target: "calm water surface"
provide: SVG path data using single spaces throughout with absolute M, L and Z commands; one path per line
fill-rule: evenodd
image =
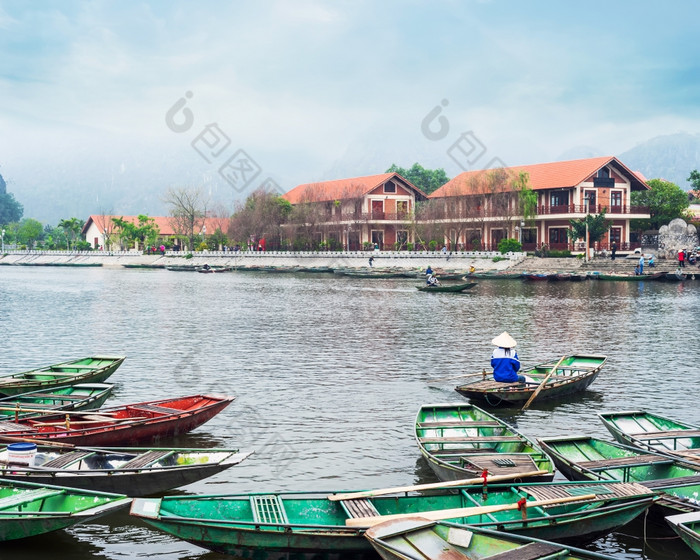
M 458 381 L 432 381 L 487 368 L 493 337 L 506 329 L 515 337 L 523 365 L 531 365 L 575 352 L 606 354 L 609 361 L 589 391 L 566 402 L 535 404 L 527 411 L 497 408 L 494 412 L 532 437 L 582 433 L 609 438 L 595 414 L 605 410 L 641 408 L 699 424 L 697 354 L 700 281 L 682 284 L 591 282 L 534 283 L 484 280 L 468 294 L 424 294 L 414 289 L 418 281 L 352 279 L 329 275 L 238 273 L 209 275 L 166 271 L 0 267 L 0 373 L 10 373 L 98 353 L 126 354 L 127 360 L 111 379 L 117 386 L 109 405 L 206 392 L 236 395 L 234 403 L 216 418 L 173 444 L 254 449 L 255 454 L 239 466 L 184 489 L 187 493 L 362 489 L 436 481 L 412 440 L 412 424 L 419 405 L 431 402 L 466 402 L 452 389 Z M 123 513 L 89 525 L 2 546 L 2 559 L 44 560 L 48 550 L 66 559 L 119 559 L 140 557 L 209 560 L 225 558 L 152 530 Z M 626 529 L 590 545 L 591 549 L 622 559 L 690 558 L 691 553 L 676 539 L 643 539 L 641 529 Z

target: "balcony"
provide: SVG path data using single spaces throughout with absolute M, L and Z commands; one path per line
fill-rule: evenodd
M 645 206 L 634 206 L 624 205 L 612 206 L 600 204 L 591 204 L 588 209 L 588 213 L 594 214 L 598 214 L 604 211 L 608 214 L 624 215 L 637 214 L 649 214 L 649 208 Z M 586 205 L 580 205 L 571 204 L 565 205 L 550 206 L 546 205 L 538 206 L 537 211 L 537 215 L 556 215 L 579 214 L 584 214 L 587 212 Z

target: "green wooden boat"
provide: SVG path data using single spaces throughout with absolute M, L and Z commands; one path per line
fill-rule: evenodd
M 4 480 L 0 481 L 0 541 L 9 541 L 43 534 L 62 529 L 112 513 L 128 506 L 131 501 L 127 496 L 83 490 L 71 489 L 55 486 L 44 486 L 23 482 Z
M 503 560 L 553 560 L 613 560 L 611 557 L 547 541 L 494 531 L 474 526 L 467 527 L 447 522 L 431 522 L 419 517 L 412 517 L 385 522 L 366 531 L 365 536 L 384 560 L 423 560 L 427 559 L 472 560 L 487 560 L 491 558 Z
M 700 464 L 700 427 L 644 411 L 635 411 L 607 412 L 598 414 L 605 426 L 617 441 L 626 445 L 631 445 L 679 457 Z
M 259 560 L 279 558 L 281 554 L 294 554 L 296 558 L 315 558 L 332 552 L 342 558 L 374 558 L 374 551 L 362 535 L 368 527 L 384 519 L 373 517 L 398 514 L 448 516 L 454 522 L 552 540 L 586 542 L 606 534 L 630 521 L 648 508 L 656 497 L 649 490 L 639 485 L 620 483 L 563 483 L 552 484 L 490 485 L 486 494 L 481 486 L 461 487 L 445 490 L 435 490 L 423 495 L 406 493 L 376 497 L 353 498 L 354 494 L 330 496 L 320 493 L 169 496 L 157 499 L 138 498 L 132 503 L 131 514 L 158 529 L 213 551 Z M 532 505 L 526 507 L 527 518 L 518 510 L 517 502 L 523 499 Z
M 36 411 L 55 410 L 84 410 L 100 408 L 113 392 L 113 385 L 100 383 L 85 383 L 70 386 L 56 387 L 49 390 L 40 390 L 7 397 L 0 398 L 0 419 L 11 419 L 27 418 L 39 415 L 42 412 L 31 412 L 32 409 Z
M 417 286 L 417 289 L 424 292 L 447 292 L 460 293 L 475 287 L 478 283 L 469 282 L 471 283 L 466 283 L 450 285 L 448 284 L 433 285 L 429 285 Z
M 618 274 L 597 274 L 596 278 L 603 281 L 631 281 L 633 282 L 655 280 L 660 280 L 666 272 L 654 272 L 653 273 L 637 275 L 631 273 L 627 274 L 620 273 Z
M 147 448 L 129 448 L 113 447 L 102 449 L 78 447 L 58 447 L 48 444 L 37 444 L 35 455 L 30 459 L 21 456 L 22 462 L 12 457 L 8 450 L 0 451 L 0 478 L 25 481 L 41 485 L 47 484 L 134 496 L 146 496 L 160 494 L 169 490 L 190 484 L 219 473 L 240 463 L 252 453 L 233 449 Z
M 0 376 L 0 396 L 10 396 L 32 391 L 51 389 L 56 387 L 81 383 L 102 383 L 121 365 L 126 356 L 105 356 L 99 355 L 61 363 L 20 373 Z
M 692 550 L 698 556 L 700 556 L 700 511 L 688 514 L 683 514 L 667 517 L 666 520 L 671 527 Z
M 510 279 L 519 279 L 522 277 L 522 273 L 509 273 L 505 272 L 501 273 L 490 273 L 484 272 L 480 273 L 477 272 L 473 273 L 469 273 L 465 275 L 466 278 L 487 279 L 497 280 Z
M 696 501 L 700 493 L 700 465 L 680 461 L 664 455 L 587 436 L 571 436 L 567 437 L 537 439 L 540 445 L 554 461 L 556 468 L 570 480 L 616 480 L 639 483 L 660 493 L 661 497 L 651 508 L 649 516 L 666 528 L 663 517 L 700 510 L 700 502 Z
M 537 444 L 498 418 L 472 404 L 429 404 L 421 406 L 416 417 L 414 434 L 421 453 L 438 478 L 443 481 L 456 480 L 481 476 L 485 469 L 492 475 L 511 475 L 515 478 L 527 473 L 535 473 L 527 480 L 548 481 L 554 477 L 554 466 L 551 460 Z
M 584 391 L 596 378 L 607 360 L 606 356 L 594 355 L 575 355 L 566 356 L 559 364 L 555 361 L 538 364 L 530 368 L 521 370 L 520 373 L 533 379 L 535 383 L 502 383 L 486 377 L 485 370 L 480 374 L 474 374 L 474 377 L 481 377 L 469 383 L 458 386 L 454 389 L 461 394 L 473 400 L 484 402 L 490 406 L 505 405 L 522 405 L 527 402 L 555 366 L 556 370 L 549 378 L 533 402 L 534 404 L 542 400 L 560 398 L 576 392 Z

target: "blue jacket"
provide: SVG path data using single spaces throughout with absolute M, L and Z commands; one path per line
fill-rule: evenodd
M 518 377 L 517 373 L 520 368 L 520 362 L 517 353 L 514 349 L 507 349 L 498 347 L 494 351 L 491 358 L 491 365 L 494 371 L 493 376 L 495 381 L 508 383 L 518 381 Z

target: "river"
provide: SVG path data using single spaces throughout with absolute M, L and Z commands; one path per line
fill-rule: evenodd
M 245 272 L 209 275 L 161 270 L 30 267 L 0 267 L 0 373 L 10 373 L 99 353 L 127 355 L 126 361 L 110 380 L 117 385 L 109 405 L 207 392 L 236 395 L 234 403 L 208 423 L 174 443 L 178 445 L 254 448 L 255 454 L 240 465 L 184 489 L 189 493 L 361 489 L 436 481 L 419 453 L 412 436 L 413 419 L 421 403 L 465 401 L 453 388 L 457 381 L 432 381 L 487 368 L 493 337 L 506 329 L 516 340 L 523 365 L 531 365 L 575 352 L 608 355 L 607 364 L 588 392 L 562 402 L 534 404 L 529 410 L 495 409 L 495 413 L 532 437 L 581 433 L 610 438 L 595 414 L 600 411 L 640 408 L 699 424 L 697 353 L 700 281 L 681 284 L 591 281 L 547 283 L 483 280 L 468 294 L 425 294 L 414 289 L 419 281 L 362 279 L 320 274 L 272 274 Z M 210 560 L 225 558 L 153 530 L 123 513 L 96 522 L 36 538 L 3 544 L 2 559 L 44 560 L 48 550 L 66 560 L 142 558 Z M 665 560 L 692 556 L 678 539 L 643 539 L 641 534 L 622 531 L 588 546 L 621 559 Z

